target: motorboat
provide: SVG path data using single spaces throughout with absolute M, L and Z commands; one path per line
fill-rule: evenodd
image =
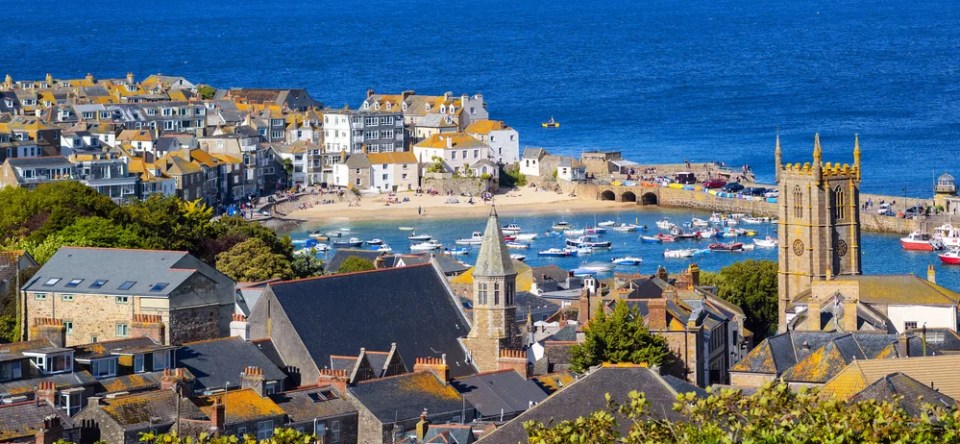
M 380 244 L 378 247 L 371 250 L 374 251 L 384 253 L 391 253 L 394 251 L 393 250 L 389 245 L 385 244 Z
M 482 244 L 483 235 L 480 231 L 476 231 L 472 233 L 471 238 L 464 238 L 458 239 L 454 242 L 458 245 L 478 245 Z
M 753 239 L 753 243 L 758 247 L 763 248 L 776 248 L 778 245 L 778 239 L 768 236 L 763 239 Z
M 699 231 L 701 239 L 707 239 L 711 238 L 716 237 L 718 232 L 715 228 L 709 227 L 708 227 Z
M 347 248 L 358 247 L 362 245 L 364 241 L 356 237 L 352 237 L 347 240 L 340 240 L 332 242 L 332 246 L 336 248 Z
M 960 247 L 960 227 L 953 227 L 951 223 L 946 223 L 934 229 L 934 237 L 940 240 L 943 244 L 945 248 L 949 248 Z
M 374 246 L 383 244 L 383 240 L 376 238 L 374 239 L 373 239 L 365 241 L 366 244 L 368 245 L 372 245 Z
M 594 251 L 592 247 L 567 247 L 563 249 L 568 252 L 570 256 L 584 256 L 592 254 Z
M 710 225 L 709 221 L 702 219 L 701 219 L 694 217 L 691 221 L 692 226 L 699 227 L 707 227 Z
M 580 247 L 605 248 L 611 248 L 613 244 L 609 241 L 602 241 L 595 236 L 585 235 L 574 239 L 566 239 L 566 245 L 573 247 Z
M 599 272 L 608 272 L 614 268 L 614 264 L 610 263 L 602 262 L 593 262 L 582 265 L 581 268 L 592 271 Z
M 515 235 L 515 241 L 518 242 L 530 242 L 534 241 L 537 237 L 537 233 L 519 233 Z
M 636 225 L 630 224 L 621 223 L 620 225 L 610 227 L 613 231 L 620 232 L 631 232 L 636 231 L 638 227 Z
M 521 228 L 518 224 L 512 223 L 502 227 L 501 230 L 503 234 L 510 234 L 515 235 L 520 233 L 521 232 Z
M 551 227 L 553 231 L 564 231 L 570 228 L 570 226 L 569 222 L 564 221 L 561 221 L 554 223 L 552 227 Z
M 755 224 L 753 225 L 765 223 L 766 221 L 764 218 L 746 217 L 741 218 L 743 219 L 739 219 L 746 224 Z
M 756 245 L 751 243 L 746 243 L 742 245 L 743 250 L 746 251 L 752 251 L 755 249 Z
M 308 247 L 314 249 L 319 252 L 326 252 L 330 250 L 331 249 L 330 245 L 329 245 L 322 243 L 317 243 L 311 246 L 309 245 L 311 244 L 307 244 Z
M 509 235 L 506 235 L 502 237 L 505 242 L 512 242 L 516 240 L 515 236 Z
M 327 236 L 322 232 L 318 230 L 319 231 L 310 232 L 309 237 L 318 241 L 326 241 L 328 240 L 328 236 Z
M 410 249 L 413 251 L 426 251 L 437 250 L 443 248 L 443 245 L 439 242 L 435 240 L 427 240 L 427 241 L 417 244 L 411 246 Z
M 581 267 L 570 270 L 570 273 L 577 277 L 583 277 L 592 276 L 598 273 L 597 271 Z
M 564 236 L 581 236 L 585 234 L 585 229 L 568 229 L 563 231 Z
M 934 251 L 944 249 L 944 244 L 939 240 L 934 238 L 928 234 L 915 231 L 900 239 L 902 248 L 906 250 L 923 251 Z
M 413 241 L 427 241 L 433 238 L 432 237 L 432 236 L 425 234 L 419 234 L 419 235 L 414 232 L 413 231 L 413 235 L 408 236 L 408 240 Z
M 641 235 L 640 238 L 641 243 L 661 243 L 662 239 L 658 236 L 651 236 Z
M 675 240 L 695 239 L 694 240 L 701 238 L 699 232 L 688 232 L 675 227 L 671 232 L 671 234 Z
M 606 228 L 602 227 L 586 227 L 584 230 L 584 234 L 592 234 L 594 235 L 603 234 L 607 232 Z
M 538 254 L 539 256 L 558 257 L 566 257 L 571 256 L 570 252 L 564 249 L 556 248 L 550 248 L 550 249 L 539 251 Z
M 670 222 L 668 218 L 664 218 L 656 222 L 656 225 L 659 229 L 664 230 L 670 230 L 677 226 L 675 224 L 671 222 Z
M 712 251 L 727 252 L 737 252 L 744 251 L 744 244 L 739 242 L 725 243 L 717 243 L 711 244 L 707 247 Z
M 708 220 L 711 224 L 718 224 L 716 225 L 722 224 L 723 220 L 723 219 L 719 214 L 715 213 L 714 212 Z
M 412 227 L 406 226 L 401 226 L 400 225 L 399 230 L 404 231 L 412 231 L 416 228 Z
M 675 242 L 676 238 L 674 236 L 666 234 L 661 233 L 656 236 L 661 242 Z
M 607 221 L 602 221 L 598 223 L 597 224 L 598 227 L 611 227 L 617 224 L 615 223 L 617 222 L 610 220 L 605 220 Z
M 942 263 L 952 265 L 960 265 L 960 247 L 955 247 L 944 253 L 938 255 L 938 256 Z
M 512 242 L 506 242 L 506 246 L 510 249 L 527 249 L 531 246 L 530 245 L 526 243 Z
M 612 259 L 611 262 L 616 265 L 623 265 L 636 266 L 641 265 L 642 259 L 637 257 L 628 256 L 622 257 Z
M 551 116 L 551 117 L 548 121 L 540 123 L 543 128 L 557 128 L 561 127 L 559 122 L 555 120 L 553 116 Z
M 516 260 L 522 262 L 526 259 L 526 256 L 522 254 L 510 254 L 510 258 L 513 260 Z
M 470 248 L 462 247 L 458 248 L 456 248 L 445 250 L 444 253 L 448 255 L 455 256 L 462 256 L 469 255 L 471 250 Z
M 697 250 L 693 249 L 676 249 L 672 250 L 668 249 L 663 251 L 664 258 L 673 259 L 688 258 L 693 256 Z

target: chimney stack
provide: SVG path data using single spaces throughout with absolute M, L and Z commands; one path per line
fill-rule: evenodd
M 526 351 L 517 349 L 501 349 L 499 353 L 498 364 L 498 368 L 501 370 L 510 369 L 515 371 L 525 378 L 530 378 L 531 366 L 528 362 Z
M 193 394 L 193 380 L 188 375 L 186 371 L 182 368 L 170 369 L 163 369 L 163 374 L 161 375 L 160 386 L 160 390 L 175 390 L 179 386 L 178 394 L 182 397 L 187 397 Z
M 212 427 L 218 431 L 218 432 L 222 432 L 224 430 L 225 422 L 225 406 L 223 402 L 222 396 L 218 396 L 214 398 L 213 408 L 214 410 L 212 415 L 210 418 Z
M 62 320 L 51 318 L 35 318 L 34 323 L 29 330 L 29 339 L 47 339 L 56 347 L 64 347 L 65 343 L 65 329 Z
M 48 72 L 45 76 L 45 82 L 47 85 L 47 87 L 52 87 L 53 85 L 53 76 L 49 73 Z
M 126 79 L 128 84 L 133 85 L 135 82 L 135 78 L 133 73 L 132 72 L 128 72 L 126 75 Z
M 59 417 L 55 415 L 51 415 L 44 418 L 43 420 L 41 429 L 36 433 L 35 440 L 35 444 L 52 444 L 63 438 L 64 430 L 63 426 Z
M 37 389 L 35 393 L 35 398 L 37 402 L 45 402 L 52 406 L 56 406 L 57 390 L 54 381 L 41 381 L 38 385 Z
M 375 93 L 374 89 L 371 88 L 367 90 L 366 97 L 368 98 L 372 97 Z
M 426 409 L 421 413 L 419 422 L 416 425 L 416 434 L 418 443 L 424 442 L 425 436 L 428 430 L 430 422 L 427 418 L 427 413 Z
M 899 357 L 904 358 L 910 357 L 909 352 L 909 339 L 905 332 L 899 335 L 898 338 L 897 349 Z
M 662 330 L 666 329 L 666 299 L 660 298 L 648 300 L 647 305 L 648 313 L 646 318 L 647 324 L 649 330 Z
M 246 341 L 250 340 L 250 327 L 249 323 L 244 315 L 235 312 L 230 323 L 230 336 L 237 336 Z
M 163 344 L 165 339 L 164 330 L 164 326 L 161 315 L 153 314 L 134 314 L 130 329 L 130 337 L 147 337 L 158 343 Z
M 591 317 L 591 308 L 592 310 L 590 292 L 587 288 L 581 288 L 580 295 L 578 302 L 578 307 L 577 320 L 581 327 L 587 324 Z
M 348 377 L 346 370 L 320 369 L 320 374 L 317 380 L 317 386 L 330 385 L 337 389 L 341 396 L 346 396 L 347 389 L 346 389 Z
M 445 139 L 447 148 L 452 148 L 453 146 L 453 142 L 452 137 L 448 136 L 446 136 Z
M 251 388 L 261 397 L 265 396 L 266 387 L 266 383 L 262 369 L 257 367 L 249 366 L 244 369 L 240 376 L 241 380 L 240 387 L 243 389 Z
M 929 282 L 936 284 L 936 272 L 935 268 L 933 264 L 929 264 L 928 266 L 927 273 L 927 278 Z
M 449 376 L 449 367 L 446 362 L 446 355 L 442 353 L 441 358 L 423 357 L 416 358 L 414 368 L 414 372 L 423 371 L 430 371 L 445 384 L 448 382 Z
M 85 80 L 90 83 L 92 83 L 95 81 L 95 77 L 90 73 L 87 73 L 85 77 Z

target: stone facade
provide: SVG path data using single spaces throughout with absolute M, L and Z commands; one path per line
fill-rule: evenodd
M 778 199 L 780 249 L 778 259 L 779 319 L 778 328 L 782 333 L 787 327 L 787 311 L 796 295 L 809 288 L 812 281 L 828 279 L 832 276 L 861 274 L 859 205 L 860 159 L 859 141 L 855 141 L 853 165 L 823 163 L 819 135 L 815 135 L 813 163 L 781 165 L 781 151 L 778 137 L 775 157 L 780 194 Z

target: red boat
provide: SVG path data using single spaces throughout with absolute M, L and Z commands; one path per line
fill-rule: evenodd
M 709 250 L 713 251 L 730 252 L 739 252 L 744 251 L 743 243 L 736 242 L 734 243 L 715 243 L 708 246 Z
M 906 250 L 923 251 L 934 251 L 944 249 L 943 243 L 928 234 L 916 232 L 912 232 L 906 237 L 900 239 L 902 248 Z
M 662 242 L 674 242 L 676 237 L 661 233 L 656 236 Z
M 516 237 L 512 235 L 505 235 L 502 239 L 506 242 L 511 242 L 515 241 Z
M 942 263 L 952 265 L 960 265 L 960 248 L 954 248 L 947 252 L 938 255 Z

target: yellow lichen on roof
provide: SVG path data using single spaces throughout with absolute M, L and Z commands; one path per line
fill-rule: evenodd
M 178 89 L 173 89 L 167 93 L 170 99 L 174 101 L 187 101 L 188 99 L 183 91 Z
M 399 388 L 412 394 L 425 394 L 439 398 L 452 399 L 459 399 L 459 393 L 452 385 L 443 383 L 436 378 L 431 372 L 424 371 L 402 376 L 400 376 Z
M 132 389 L 137 389 L 146 387 L 152 385 L 153 381 L 148 380 L 142 376 L 134 374 L 124 377 L 114 378 L 102 381 L 101 384 L 107 392 L 115 392 L 128 391 Z
M 821 387 L 819 395 L 822 398 L 835 397 L 839 399 L 848 399 L 868 386 L 857 360 L 849 365 Z
M 463 133 L 457 133 L 453 134 L 434 134 L 430 137 L 416 144 L 415 147 L 427 148 L 455 149 L 467 148 L 481 146 L 482 142 L 471 136 Z M 448 148 L 448 138 L 450 141 L 450 147 Z
M 206 152 L 201 150 L 191 150 L 191 155 L 194 161 L 199 163 L 208 167 L 214 167 L 220 164 L 218 159 Z
M 474 121 L 464 129 L 466 133 L 481 134 L 489 134 L 491 131 L 504 129 L 506 127 L 503 121 L 485 119 Z
M 117 137 L 117 141 L 133 141 L 150 142 L 153 140 L 153 136 L 151 132 L 147 130 L 142 130 L 130 129 L 128 130 L 123 130 Z
M 536 380 L 551 393 L 556 391 L 573 383 L 575 379 L 571 373 L 554 373 L 536 377 Z
M 417 159 L 413 153 L 409 151 L 402 152 L 374 153 L 367 154 L 367 158 L 371 164 L 413 164 L 417 163 Z
M 242 163 L 242 160 L 236 157 L 221 153 L 211 154 L 211 156 L 219 160 L 223 163 L 232 164 L 238 164 Z
M 219 398 L 224 405 L 225 420 L 228 424 L 246 422 L 262 418 L 284 414 L 283 410 L 268 397 L 261 397 L 251 389 L 242 389 L 228 392 L 224 394 L 204 397 L 196 401 L 198 408 L 210 418 L 214 412 L 213 401 Z
M 777 374 L 777 369 L 776 364 L 773 357 L 768 340 L 764 340 L 761 344 L 752 350 L 742 359 L 731 368 L 731 371 L 738 371 Z

